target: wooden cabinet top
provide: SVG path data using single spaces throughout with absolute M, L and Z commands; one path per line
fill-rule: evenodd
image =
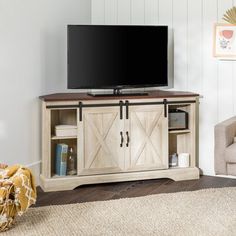
M 84 100 L 101 100 L 128 99 L 140 99 L 161 98 L 168 98 L 189 97 L 195 97 L 199 96 L 199 94 L 190 92 L 176 91 L 167 91 L 157 90 L 155 91 L 148 91 L 148 95 L 138 96 L 129 96 L 125 95 L 121 96 L 103 96 L 95 97 L 91 96 L 86 93 L 58 93 L 41 96 L 39 98 L 44 101 L 63 101 Z

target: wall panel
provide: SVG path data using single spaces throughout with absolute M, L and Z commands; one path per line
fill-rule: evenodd
M 212 53 L 213 31 L 213 25 L 217 20 L 217 0 L 203 0 L 203 90 L 202 94 L 204 99 L 201 99 L 200 112 L 200 134 L 199 132 L 200 146 L 199 154 L 201 157 L 199 163 L 201 167 L 207 174 L 214 173 L 214 126 L 218 120 L 217 115 L 218 107 L 217 103 L 218 85 L 218 73 L 217 60 L 213 58 Z
M 112 25 L 117 24 L 118 19 L 117 10 L 118 3 L 117 1 L 119 0 L 105 0 L 105 7 L 104 18 L 105 24 L 110 24 Z
M 218 121 L 222 121 L 233 115 L 233 92 L 231 88 L 232 88 L 233 84 L 233 62 L 231 61 L 218 61 L 218 114 Z M 224 22 L 222 19 L 224 12 L 233 6 L 232 0 L 225 0 L 223 1 L 218 1 L 218 22 Z
M 117 12 L 118 18 L 118 24 L 130 24 L 131 22 L 131 0 L 118 0 Z
M 168 83 L 170 87 L 173 87 L 174 71 L 174 43 L 173 24 L 173 0 L 159 0 L 159 25 L 168 25 L 168 49 Z
M 145 0 L 131 0 L 131 24 L 143 25 L 145 22 Z
M 145 0 L 145 7 L 144 5 L 145 11 L 145 24 L 156 25 L 158 24 L 159 20 L 159 0 Z
M 187 59 L 188 57 L 187 64 L 188 69 L 187 74 L 187 90 L 190 91 L 195 92 L 202 93 L 202 58 L 202 23 L 202 2 L 201 0 L 195 1 L 197 0 L 188 0 L 188 6 L 187 35 Z
M 91 20 L 92 24 L 105 24 L 105 0 L 91 0 Z
M 176 89 L 180 89 L 187 90 L 187 74 L 188 70 L 187 57 L 187 18 L 188 14 L 187 11 L 188 7 L 188 3 L 187 0 L 173 0 L 173 20 L 174 42 L 174 58 L 178 58 L 178 60 L 174 60 L 174 86 Z

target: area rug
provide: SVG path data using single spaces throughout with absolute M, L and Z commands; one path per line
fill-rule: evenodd
M 208 236 L 212 235 L 217 236 L 236 236 L 236 187 L 230 188 L 209 189 L 197 191 L 151 195 L 143 197 L 104 201 L 53 206 L 35 208 L 31 208 L 26 214 L 18 218 L 14 227 L 10 230 L 0 235 L 3 236 L 29 236 L 42 235 L 46 236 L 57 235 L 64 236 L 83 235 L 81 236 L 112 235 L 136 235 L 176 235 L 187 236 L 195 235 Z

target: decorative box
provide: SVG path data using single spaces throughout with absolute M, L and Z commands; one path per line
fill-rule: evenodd
M 169 111 L 169 130 L 188 129 L 188 113 L 182 110 L 176 109 L 174 109 Z
M 55 126 L 55 135 L 60 137 L 69 136 L 77 136 L 77 126 L 73 125 L 59 125 Z

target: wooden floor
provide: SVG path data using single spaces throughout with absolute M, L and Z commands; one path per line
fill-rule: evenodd
M 198 180 L 193 180 L 176 182 L 168 179 L 137 181 L 117 183 L 113 183 L 93 185 L 81 186 L 71 191 L 54 192 L 44 193 L 39 186 L 38 191 L 38 197 L 36 207 L 42 206 L 64 204 L 79 203 L 92 201 L 96 201 L 116 199 L 123 198 L 136 197 L 148 195 L 152 194 L 167 193 L 183 191 L 191 191 L 209 188 L 236 187 L 236 179 L 223 178 L 217 177 L 203 176 Z

